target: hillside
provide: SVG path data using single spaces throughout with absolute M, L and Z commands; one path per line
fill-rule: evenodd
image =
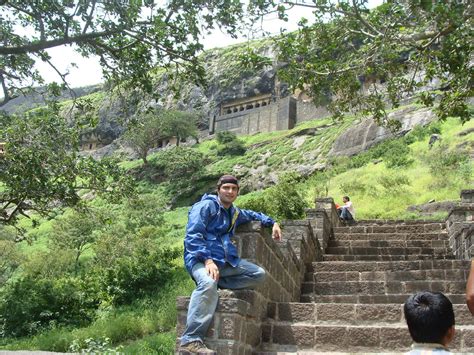
M 312 206 L 315 196 L 333 196 L 337 202 L 343 194 L 348 194 L 356 207 L 357 219 L 380 218 L 443 219 L 447 212 L 442 210 L 429 215 L 407 210 L 408 206 L 458 199 L 460 189 L 472 186 L 474 127 L 472 120 L 463 125 L 456 118 L 417 127 L 403 136 L 382 142 L 361 153 L 351 157 L 328 156 L 336 139 L 346 130 L 359 122 L 359 117 L 346 117 L 344 121 L 336 123 L 326 119 L 307 121 L 291 130 L 238 137 L 246 151 L 232 156 L 232 150 L 223 155 L 225 144 L 209 139 L 191 147 L 166 149 L 150 156 L 150 167 L 144 168 L 141 161 L 125 161 L 121 165 L 140 180 L 139 194 L 136 199 L 114 204 L 97 198 L 88 202 L 90 211 L 58 211 L 56 217 L 50 220 L 37 219 L 34 228 L 26 219 L 22 221 L 30 244 L 7 244 L 9 229 L 1 229 L 5 246 L 12 248 L 9 257 L 8 282 L 2 287 L 0 310 L 9 310 L 0 344 L 3 349 L 38 349 L 54 351 L 105 351 L 115 349 L 128 353 L 172 353 L 175 339 L 174 329 L 176 319 L 175 296 L 191 293 L 193 285 L 182 267 L 182 241 L 188 206 L 203 193 L 212 190 L 218 175 L 231 172 L 242 178 L 242 193 L 236 205 L 262 210 L 280 219 L 299 216 L 302 207 Z M 428 142 L 432 133 L 438 133 L 442 139 L 430 148 Z

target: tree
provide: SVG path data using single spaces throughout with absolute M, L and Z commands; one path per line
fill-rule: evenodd
M 456 115 L 466 122 L 470 117 L 466 100 L 473 95 L 472 37 L 474 4 L 468 1 L 422 1 L 406 0 L 390 1 L 372 10 L 367 9 L 367 0 L 334 1 L 330 0 L 315 0 L 313 4 L 288 1 L 278 3 L 258 1 L 253 4 L 253 14 L 258 17 L 276 10 L 281 18 L 285 19 L 287 10 L 294 6 L 305 6 L 314 10 L 315 22 L 311 26 L 306 19 L 301 19 L 299 31 L 279 36 L 275 40 L 280 66 L 279 76 L 281 80 L 290 84 L 291 88 L 303 90 L 309 94 L 317 104 L 330 100 L 329 108 L 335 118 L 341 118 L 343 114 L 352 111 L 361 111 L 372 116 L 379 123 L 389 124 L 386 112 L 387 101 L 396 108 L 405 97 L 415 94 L 424 105 L 432 106 L 437 100 L 436 112 L 441 119 Z M 268 64 L 268 59 L 251 52 L 246 59 L 247 64 Z
M 99 57 L 105 78 L 112 84 L 128 84 L 130 88 L 139 87 L 149 93 L 152 89 L 152 69 L 157 65 L 183 71 L 188 78 L 197 82 L 202 82 L 204 72 L 196 56 L 203 48 L 200 42 L 201 35 L 217 26 L 225 29 L 230 33 L 235 33 L 242 14 L 242 4 L 231 0 L 208 0 L 196 1 L 192 0 L 160 2 L 151 0 L 121 1 L 75 0 L 63 1 L 9 0 L 0 0 L 0 15 L 2 19 L 0 23 L 0 80 L 3 96 L 0 106 L 17 96 L 19 92 L 45 82 L 34 66 L 37 61 L 47 62 L 67 86 L 67 73 L 60 72 L 53 64 L 47 50 L 56 47 L 66 45 L 75 45 L 82 56 L 87 57 L 95 55 Z
M 134 123 L 129 125 L 128 130 L 124 133 L 123 138 L 127 145 L 129 145 L 139 156 L 143 160 L 144 166 L 148 165 L 148 153 L 152 148 L 156 146 L 159 140 L 165 138 L 161 123 L 161 118 L 157 111 L 149 111 L 138 115 Z
M 176 137 L 176 146 L 179 146 L 181 140 L 190 137 L 194 137 L 197 141 L 198 137 L 196 118 L 196 113 L 173 110 L 162 111 L 161 117 L 163 133 L 168 137 Z
M 118 1 L 72 0 L 64 1 L 0 0 L 0 107 L 21 93 L 27 92 L 36 86 L 44 84 L 44 80 L 35 68 L 36 62 L 46 62 L 61 78 L 62 84 L 53 83 L 48 86 L 48 93 L 54 107 L 54 100 L 68 84 L 66 72 L 60 72 L 51 60 L 48 49 L 66 45 L 75 47 L 79 54 L 85 57 L 98 56 L 109 88 L 117 87 L 126 89 L 130 96 L 139 97 L 143 91 L 151 94 L 153 87 L 154 69 L 157 65 L 167 69 L 168 82 L 172 88 L 173 78 L 180 75 L 199 84 L 203 82 L 204 73 L 202 65 L 198 62 L 197 55 L 202 49 L 200 38 L 202 34 L 218 26 L 232 33 L 236 32 L 242 12 L 242 4 L 231 0 L 177 1 L 173 0 L 163 3 L 148 0 Z M 99 162 L 79 156 L 78 134 L 84 127 L 74 122 L 67 123 L 59 115 L 56 107 L 50 111 L 43 109 L 29 113 L 24 117 L 3 115 L 0 119 L 0 141 L 7 153 L 0 155 L 0 223 L 15 224 L 19 215 L 31 210 L 46 214 L 55 206 L 72 206 L 80 202 L 79 191 L 91 189 L 99 193 L 117 191 L 110 196 L 119 197 L 130 191 L 130 181 L 114 162 L 105 160 Z
M 100 220 L 100 216 L 96 215 L 97 211 L 93 211 L 84 209 L 82 210 L 74 210 L 59 217 L 53 221 L 53 229 L 48 241 L 50 245 L 50 249 L 60 251 L 72 251 L 74 254 L 74 269 L 77 276 L 79 268 L 79 258 L 85 251 L 91 247 L 95 239 L 94 231 L 99 229 L 102 224 Z
M 79 127 L 67 121 L 59 115 L 57 108 L 42 108 L 31 111 L 24 116 L 8 116 L 0 115 L 0 140 L 5 142 L 5 154 L 0 156 L 0 224 L 15 224 L 19 215 L 28 216 L 28 211 L 34 211 L 46 216 L 54 207 L 73 206 L 80 202 L 80 193 L 86 191 L 94 191 L 98 195 L 102 195 L 110 199 L 117 199 L 130 194 L 133 190 L 133 182 L 113 160 L 104 159 L 100 161 L 78 155 Z

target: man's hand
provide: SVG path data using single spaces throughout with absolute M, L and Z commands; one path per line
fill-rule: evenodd
M 272 238 L 276 240 L 281 241 L 282 239 L 282 232 L 278 223 L 274 223 L 272 230 Z
M 217 282 L 219 279 L 219 270 L 217 266 L 213 261 L 212 259 L 207 259 L 204 264 L 207 272 L 209 276 Z

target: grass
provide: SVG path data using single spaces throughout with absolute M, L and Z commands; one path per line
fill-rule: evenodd
M 324 196 L 326 187 L 329 195 L 339 202 L 344 194 L 348 194 L 355 205 L 357 219 L 382 218 L 427 218 L 416 213 L 406 211 L 409 205 L 425 203 L 433 199 L 439 201 L 459 199 L 459 190 L 472 186 L 473 176 L 463 177 L 456 171 L 450 171 L 443 178 L 444 185 L 440 186 L 439 178 L 431 172 L 427 160 L 431 155 L 428 145 L 429 135 L 409 145 L 412 164 L 402 168 L 389 168 L 384 158 L 376 165 L 371 159 L 363 160 L 364 164 L 356 168 L 348 168 L 357 159 L 353 157 L 332 161 L 326 155 L 337 136 L 355 121 L 354 116 L 340 124 L 329 125 L 332 121 L 328 119 L 303 122 L 292 130 L 258 134 L 241 138 L 248 149 L 244 155 L 231 157 L 215 157 L 217 142 L 207 139 L 194 147 L 208 156 L 210 163 L 206 170 L 210 175 L 233 171 L 237 164 L 248 170 L 265 164 L 267 173 L 273 170 L 283 174 L 291 164 L 315 164 L 323 162 L 332 162 L 333 172 L 317 172 L 299 182 L 297 188 L 304 193 L 304 199 L 312 204 L 316 196 Z M 183 262 L 180 258 L 177 262 L 179 268 L 166 285 L 153 295 L 137 300 L 131 305 L 99 310 L 95 321 L 86 327 L 73 329 L 69 328 L 55 328 L 31 337 L 18 339 L 0 339 L 0 349 L 29 350 L 70 351 L 71 344 L 85 344 L 88 338 L 102 343 L 108 337 L 107 346 L 112 349 L 121 346 L 119 351 L 128 354 L 170 354 L 174 353 L 176 312 L 175 301 L 177 295 L 189 295 L 194 285 L 182 266 Z M 160 241 L 170 246 L 182 247 L 189 206 L 164 212 L 164 234 Z M 460 137 L 460 132 L 474 127 L 474 120 L 461 125 L 458 119 L 449 119 L 442 123 L 437 123 L 441 130 L 442 142 L 451 150 L 474 141 L 474 132 Z M 33 230 L 29 225 L 29 220 L 21 221 L 33 241 L 32 245 L 19 244 L 25 254 L 34 254 L 47 249 L 48 236 L 52 228 L 52 221 L 39 219 L 40 225 Z M 157 194 L 167 201 L 171 199 L 169 182 L 160 184 L 140 182 L 139 192 Z M 296 150 L 293 145 L 294 139 L 293 134 L 305 129 L 321 127 L 313 136 L 307 136 L 303 144 Z M 236 205 L 261 195 L 264 191 L 254 191 L 238 198 Z M 142 165 L 141 160 L 122 162 L 122 167 L 132 169 Z M 429 218 L 443 220 L 447 215 L 442 212 Z
M 94 339 L 98 340 L 106 338 L 110 339 L 108 345 L 113 348 L 121 344 L 125 346 L 120 352 L 131 353 L 149 353 L 147 352 L 134 352 L 139 348 L 150 348 L 151 354 L 155 353 L 164 354 L 173 352 L 175 335 L 174 331 L 177 314 L 175 300 L 178 295 L 189 295 L 194 288 L 194 284 L 185 270 L 181 268 L 177 271 L 172 279 L 156 294 L 137 301 L 134 304 L 113 309 L 105 309 L 100 312 L 97 320 L 87 327 L 74 329 L 64 328 L 53 329 L 28 338 L 12 339 L 0 339 L 0 349 L 17 350 L 43 350 L 63 352 L 69 351 L 71 346 L 74 342 L 82 344 L 88 339 Z

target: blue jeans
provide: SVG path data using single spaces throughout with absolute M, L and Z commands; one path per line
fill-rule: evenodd
M 353 220 L 353 217 L 346 207 L 342 207 L 337 211 L 339 212 L 339 216 L 344 220 Z
M 192 275 L 197 284 L 196 288 L 192 293 L 188 309 L 186 328 L 181 338 L 181 346 L 194 341 L 203 341 L 213 317 L 215 311 L 217 306 L 218 298 L 217 288 L 236 289 L 252 288 L 256 286 L 264 280 L 265 276 L 265 270 L 254 264 L 242 259 L 237 267 L 233 267 L 228 264 L 219 268 L 220 277 L 218 282 L 212 279 L 208 274 L 203 263 L 198 263 L 193 266 L 192 271 Z

